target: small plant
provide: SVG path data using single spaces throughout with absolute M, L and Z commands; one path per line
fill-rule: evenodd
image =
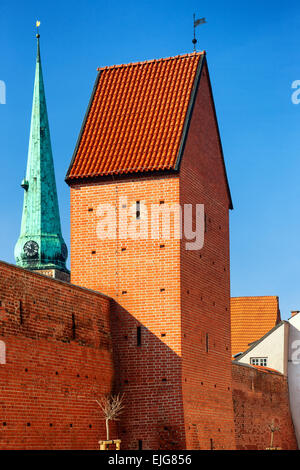
M 106 433 L 107 441 L 109 441 L 109 420 L 115 421 L 119 420 L 119 416 L 123 411 L 124 407 L 123 402 L 124 394 L 120 396 L 120 394 L 115 395 L 109 394 L 104 397 L 99 401 L 95 400 L 101 409 L 103 413 L 106 424 Z
M 271 439 L 270 446 L 271 450 L 273 448 L 274 434 L 275 432 L 280 430 L 280 427 L 276 427 L 274 424 L 274 419 L 270 425 L 269 423 L 269 428 L 271 432 Z

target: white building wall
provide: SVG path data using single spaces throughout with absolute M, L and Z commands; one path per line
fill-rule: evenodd
M 289 320 L 290 325 L 289 340 L 288 372 L 288 380 L 290 403 L 290 407 L 293 421 L 295 429 L 296 436 L 298 444 L 298 448 L 300 448 L 300 313 Z

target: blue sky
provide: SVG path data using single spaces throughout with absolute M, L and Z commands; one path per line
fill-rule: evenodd
M 300 7 L 297 1 L 254 1 L 249 2 L 229 1 L 126 1 L 33 1 L 28 2 L 0 0 L 0 41 L 1 49 L 0 80 L 5 81 L 7 89 L 7 103 L 0 106 L 1 175 L 0 204 L 1 223 L 0 240 L 0 259 L 14 263 L 13 249 L 19 234 L 23 197 L 20 183 L 25 174 L 35 63 L 35 20 L 41 20 L 41 50 L 63 231 L 67 244 L 69 244 L 69 190 L 64 180 L 95 79 L 98 66 L 171 56 L 192 51 L 192 15 L 206 16 L 208 23 L 198 28 L 198 49 L 206 49 L 234 207 L 231 216 L 231 283 L 232 295 L 279 295 L 282 315 L 285 319 L 292 309 L 300 309 L 300 219 L 299 214 L 300 192 L 299 177 L 300 173 L 299 140 L 300 105 L 291 104 L 292 82 L 300 79 L 299 40 L 300 20 Z

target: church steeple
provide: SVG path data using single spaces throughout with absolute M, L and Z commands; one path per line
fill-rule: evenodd
M 68 273 L 65 263 L 68 255 L 67 248 L 62 236 L 53 160 L 47 111 L 40 53 L 40 37 L 37 33 L 37 53 L 31 123 L 28 156 L 26 176 L 21 185 L 24 190 L 24 201 L 20 236 L 15 247 L 15 257 L 17 265 L 35 271 L 41 271 L 54 277 L 65 277 L 55 275 L 56 271 Z

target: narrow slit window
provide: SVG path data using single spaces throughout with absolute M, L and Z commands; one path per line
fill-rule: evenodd
M 138 442 L 138 450 L 142 450 L 143 448 L 143 442 L 144 441 L 140 440 Z
M 206 334 L 206 351 L 208 354 L 209 350 L 209 336 L 207 332 Z
M 72 339 L 75 340 L 76 336 L 76 331 L 75 316 L 73 312 L 72 315 Z
M 140 201 L 136 201 L 136 219 L 139 220 L 140 220 L 141 216 L 141 210 Z
M 141 346 L 142 337 L 141 326 L 138 326 L 137 329 L 137 346 Z
M 22 301 L 19 301 L 19 305 L 20 319 L 20 324 L 23 324 L 23 308 Z

